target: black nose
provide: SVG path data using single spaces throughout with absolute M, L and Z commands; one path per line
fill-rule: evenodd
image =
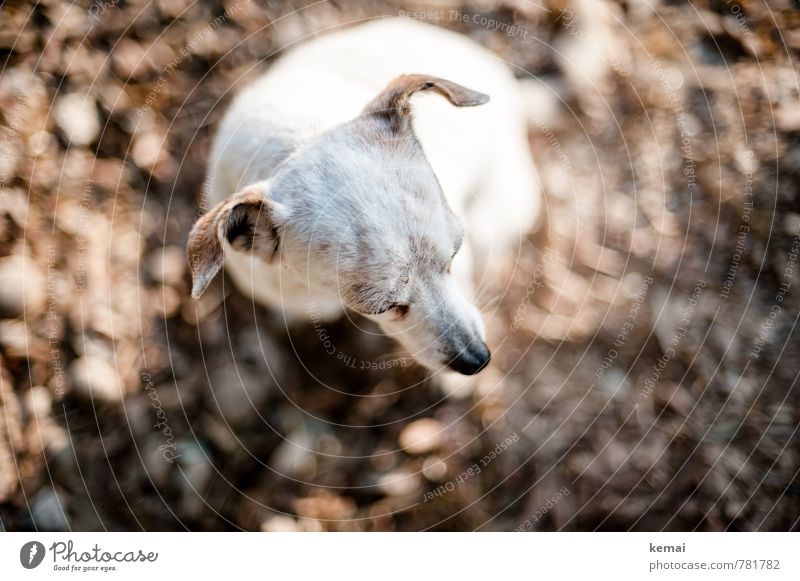
M 450 359 L 447 365 L 456 372 L 466 375 L 472 375 L 476 374 L 485 368 L 490 361 L 491 355 L 487 346 L 483 341 L 477 340 L 472 342 Z

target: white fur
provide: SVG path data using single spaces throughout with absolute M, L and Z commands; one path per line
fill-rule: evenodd
M 239 289 L 266 305 L 281 308 L 292 318 L 334 318 L 343 312 L 338 286 L 331 282 L 331 264 L 321 265 L 311 256 L 303 261 L 300 231 L 330 238 L 351 230 L 353 215 L 338 208 L 339 194 L 329 183 L 308 181 L 315 168 L 335 160 L 343 176 L 361 176 L 357 183 L 336 183 L 347 190 L 347 200 L 356 199 L 363 220 L 379 223 L 382 240 L 375 240 L 376 252 L 391 252 L 419 228 L 443 247 L 452 242 L 443 231 L 447 212 L 433 201 L 420 208 L 419 215 L 398 220 L 399 208 L 395 206 L 397 175 L 420 180 L 422 188 L 436 188 L 435 179 L 422 167 L 405 168 L 403 154 L 388 172 L 386 158 L 356 149 L 347 133 L 330 131 L 356 118 L 393 78 L 406 74 L 434 75 L 491 96 L 489 104 L 464 108 L 455 107 L 439 94 L 417 93 L 413 98 L 413 128 L 450 206 L 463 223 L 465 241 L 452 266 L 457 285 L 449 281 L 436 282 L 438 303 L 430 299 L 431 310 L 441 308 L 441 300 L 461 312 L 482 337 L 483 325 L 470 297 L 473 270 L 515 256 L 518 244 L 537 221 L 540 202 L 539 182 L 530 155 L 518 84 L 506 65 L 496 56 L 461 35 L 406 19 L 386 19 L 325 35 L 290 50 L 267 73 L 240 93 L 226 114 L 215 139 L 210 166 L 212 204 L 223 202 L 229 195 L 257 182 L 285 210 L 295 232 L 287 240 L 279 261 L 269 263 L 226 247 L 225 267 Z M 441 359 L 420 353 L 435 338 L 433 329 L 420 341 L 423 314 L 404 327 L 380 315 L 373 317 L 430 368 L 441 366 Z M 333 210 L 313 217 L 297 207 L 324 208 L 328 204 Z M 290 166 L 294 176 L 285 176 Z

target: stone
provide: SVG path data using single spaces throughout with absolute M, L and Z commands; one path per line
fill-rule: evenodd
M 26 259 L 20 256 L 11 256 L 0 260 L 0 317 L 7 318 L 14 318 L 25 315 L 29 317 L 39 315 L 46 302 L 46 280 L 41 268 L 31 259 Z
M 96 356 L 88 355 L 77 359 L 69 365 L 69 377 L 71 378 L 74 390 L 77 395 L 87 399 L 110 403 L 120 402 L 123 397 L 123 387 L 115 368 L 106 360 Z
M 50 414 L 52 406 L 52 398 L 49 388 L 42 386 L 33 386 L 27 393 L 25 399 L 26 408 L 31 415 L 38 418 L 45 418 Z
M 399 439 L 399 443 L 402 449 L 408 453 L 417 455 L 431 452 L 439 448 L 442 442 L 442 436 L 443 426 L 437 421 L 430 418 L 424 418 L 413 422 L 404 428 L 401 433 Z
M 56 124 L 61 130 L 68 141 L 72 144 L 85 146 L 91 144 L 97 137 L 101 128 L 97 109 L 94 98 L 74 93 L 65 95 L 57 99 L 54 110 L 54 116 Z
M 385 475 L 380 478 L 378 484 L 381 491 L 388 496 L 406 496 L 414 493 L 419 487 L 419 477 L 415 474 L 413 474 L 404 469 L 398 469 Z
M 31 516 L 35 524 L 37 529 L 48 531 L 65 531 L 70 529 L 69 524 L 66 514 L 66 508 L 64 507 L 60 498 L 52 489 L 45 488 L 38 492 L 33 500 L 31 508 Z
M 297 521 L 291 517 L 282 515 L 278 515 L 269 518 L 263 522 L 260 528 L 262 532 L 295 532 L 299 530 Z
M 184 251 L 178 247 L 173 245 L 169 245 L 155 250 L 149 254 L 146 260 L 148 274 L 155 280 L 169 285 L 176 286 L 180 284 L 183 279 L 186 265 L 186 257 Z

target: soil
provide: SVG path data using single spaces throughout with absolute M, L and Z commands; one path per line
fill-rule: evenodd
M 36 3 L 8 2 L 0 8 L 0 442 L 0 529 L 25 530 L 798 530 L 800 511 L 797 317 L 800 313 L 800 107 L 796 61 L 800 52 L 800 7 L 796 1 L 592 2 L 581 0 L 438 0 L 428 5 L 405 2 L 284 2 L 155 0 L 46 0 Z M 522 244 L 515 266 L 481 288 L 480 303 L 488 325 L 494 363 L 472 384 L 446 388 L 397 354 L 397 347 L 360 319 L 287 327 L 282 314 L 253 304 L 220 278 L 200 301 L 191 301 L 184 252 L 188 230 L 199 215 L 210 140 L 230 97 L 291 45 L 327 30 L 398 13 L 458 31 L 496 52 L 517 74 L 529 101 L 531 146 L 546 194 L 544 223 Z

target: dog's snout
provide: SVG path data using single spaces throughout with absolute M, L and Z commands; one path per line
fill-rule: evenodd
M 467 346 L 450 359 L 447 366 L 455 371 L 464 375 L 472 375 L 476 374 L 485 368 L 490 361 L 491 355 L 487 346 L 482 340 L 474 340 Z

